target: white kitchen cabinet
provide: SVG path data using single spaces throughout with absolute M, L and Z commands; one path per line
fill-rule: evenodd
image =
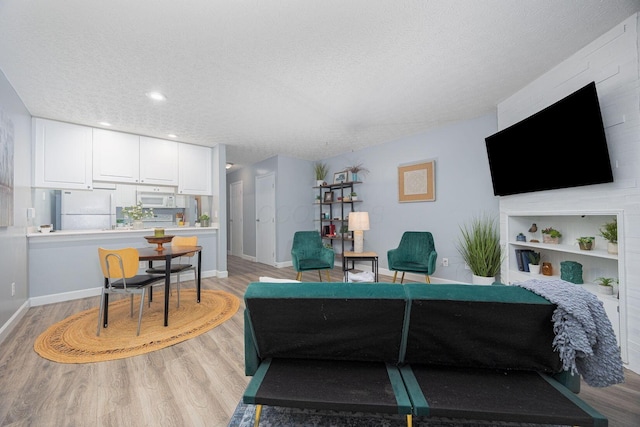
M 212 195 L 212 152 L 210 147 L 201 146 L 181 143 L 179 146 L 179 171 L 178 194 L 201 195 Z
M 93 180 L 100 181 L 131 183 L 135 183 L 139 182 L 140 170 L 140 163 L 139 136 L 125 133 L 101 129 L 93 129 Z
M 115 194 L 115 202 L 117 207 L 122 207 L 133 206 L 137 204 L 137 186 L 129 184 L 117 184 Z
M 34 186 L 42 188 L 73 189 L 92 189 L 92 128 L 84 126 L 38 118 L 33 118 L 34 155 Z
M 178 143 L 174 141 L 164 140 L 150 137 L 140 136 L 140 183 L 145 184 L 172 186 L 178 186 Z

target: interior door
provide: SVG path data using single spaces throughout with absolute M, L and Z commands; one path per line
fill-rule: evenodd
M 256 177 L 256 261 L 262 263 L 275 266 L 275 253 L 276 249 L 275 238 L 276 234 L 275 227 L 275 175 L 272 173 Z
M 230 203 L 229 228 L 230 254 L 236 256 L 242 256 L 243 252 L 243 202 L 242 204 L 243 186 L 242 181 L 238 181 L 230 184 Z

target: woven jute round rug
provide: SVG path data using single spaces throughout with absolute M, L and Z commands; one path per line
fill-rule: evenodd
M 169 325 L 164 327 L 164 291 L 156 289 L 150 308 L 146 302 L 143 311 L 140 335 L 136 336 L 138 316 L 139 296 L 134 297 L 134 316 L 130 317 L 130 298 L 126 297 L 113 301 L 113 295 L 109 304 L 109 326 L 101 329 L 100 336 L 96 335 L 98 322 L 99 306 L 73 315 L 51 326 L 35 340 L 34 349 L 42 357 L 59 363 L 87 363 L 126 358 L 165 348 L 205 333 L 232 317 L 238 310 L 240 302 L 237 297 L 227 292 L 216 290 L 201 290 L 201 303 L 196 303 L 196 289 L 180 289 L 180 308 L 176 307 L 177 291 L 173 290 L 169 308 Z

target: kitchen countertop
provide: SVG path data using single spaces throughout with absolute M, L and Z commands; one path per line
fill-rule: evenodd
M 27 237 L 32 238 L 41 238 L 70 237 L 84 237 L 100 235 L 104 236 L 109 235 L 140 234 L 140 235 L 152 233 L 156 227 L 152 227 L 141 229 L 120 228 L 112 229 L 77 230 L 58 230 L 47 233 L 42 233 L 37 230 L 37 227 L 32 227 L 27 233 Z M 209 227 L 179 226 L 169 227 L 165 227 L 165 234 L 171 234 L 175 232 L 185 231 L 194 232 L 212 232 L 218 230 L 219 226 L 216 222 Z

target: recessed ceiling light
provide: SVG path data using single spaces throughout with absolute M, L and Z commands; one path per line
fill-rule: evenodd
M 166 96 L 159 92 L 148 92 L 147 94 L 146 92 L 146 96 L 154 100 L 161 101 L 162 101 L 166 100 Z
M 106 122 L 99 122 L 100 125 L 105 126 L 113 126 L 110 123 Z
M 177 135 L 173 134 L 168 134 L 167 136 L 171 138 L 177 138 Z

